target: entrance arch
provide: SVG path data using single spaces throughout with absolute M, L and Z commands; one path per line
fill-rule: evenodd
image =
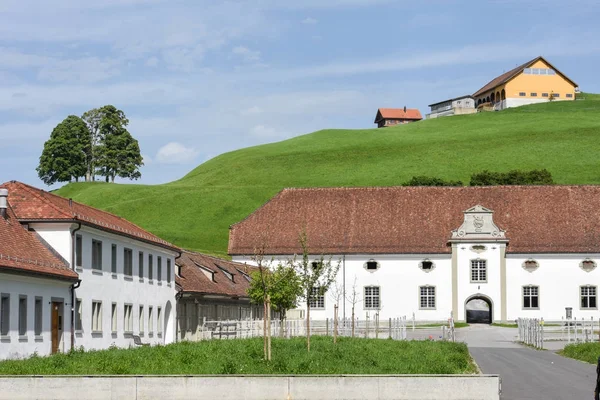
M 488 297 L 481 294 L 477 294 L 468 298 L 465 302 L 465 318 L 467 323 L 476 323 L 491 324 L 493 321 L 493 301 Z
M 164 322 L 164 344 L 169 344 L 174 342 L 174 332 L 175 330 L 173 318 L 172 306 L 170 301 L 168 301 L 165 307 Z

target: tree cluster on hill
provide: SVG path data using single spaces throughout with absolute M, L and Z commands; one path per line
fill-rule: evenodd
M 552 185 L 554 182 L 551 173 L 545 169 L 540 170 L 532 170 L 528 171 L 514 170 L 507 172 L 493 172 L 486 170 L 472 175 L 468 186 L 485 186 L 508 185 Z M 413 176 L 413 178 L 402 185 L 405 186 L 463 186 L 463 182 L 459 181 L 445 180 L 437 177 L 419 176 Z
M 143 164 L 138 142 L 127 129 L 128 121 L 124 112 L 111 105 L 86 111 L 81 117 L 70 115 L 53 129 L 49 140 L 45 142 L 37 170 L 39 178 L 49 185 L 58 182 L 77 181 L 84 176 L 86 182 L 94 180 L 97 175 L 105 177 L 106 181 L 114 182 L 116 176 L 124 178 L 137 179 L 141 177 L 139 169 Z

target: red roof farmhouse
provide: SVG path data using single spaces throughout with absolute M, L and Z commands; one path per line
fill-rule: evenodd
M 420 112 L 418 109 L 407 109 L 405 106 L 403 109 L 389 108 L 379 108 L 376 115 L 374 123 L 378 125 L 378 128 L 388 127 L 411 122 L 415 122 L 423 119 Z

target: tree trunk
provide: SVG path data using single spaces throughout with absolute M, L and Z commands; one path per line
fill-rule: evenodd
M 351 335 L 354 339 L 355 333 L 355 308 L 353 304 L 352 309 L 352 317 L 351 315 L 352 321 Z
M 337 343 L 337 339 L 338 319 L 338 306 L 337 303 L 334 307 L 334 318 L 333 337 L 333 341 L 335 345 Z
M 112 176 L 111 174 L 111 183 L 114 183 L 115 177 L 114 173 Z
M 307 314 L 306 316 L 307 320 L 306 324 L 307 328 L 307 333 L 306 331 L 307 337 L 307 351 L 310 352 L 310 299 L 307 303 Z
M 284 328 L 286 312 L 287 311 L 283 310 L 281 311 L 280 312 L 280 338 L 284 338 L 285 336 L 284 332 Z

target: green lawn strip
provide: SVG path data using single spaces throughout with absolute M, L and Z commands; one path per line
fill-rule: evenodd
M 559 351 L 559 354 L 564 356 L 593 364 L 596 364 L 600 355 L 600 343 L 595 342 L 593 343 L 586 343 L 568 344 L 563 350 Z
M 448 324 L 446 323 L 432 323 L 428 324 L 416 324 L 415 326 L 416 328 L 425 327 L 439 327 L 446 326 L 447 328 Z M 454 324 L 455 328 L 462 328 L 467 327 L 470 325 L 468 323 L 460 322 L 455 322 Z M 409 326 L 412 327 L 412 326 L 413 325 Z
M 284 141 L 247 148 L 220 155 L 200 165 L 180 180 L 160 185 L 89 183 L 72 183 L 58 190 L 58 194 L 115 213 L 184 248 L 222 255 L 227 253 L 229 226 L 242 220 L 282 189 L 288 187 L 387 186 L 399 185 L 418 175 L 434 176 L 447 180 L 460 180 L 467 184 L 472 174 L 487 169 L 493 171 L 548 169 L 558 184 L 600 184 L 600 165 L 597 160 L 600 149 L 600 101 L 594 101 L 598 97 L 586 93 L 583 101 L 564 101 L 530 105 L 501 111 L 433 119 L 391 128 L 354 130 L 323 130 Z
M 0 362 L 0 375 L 113 375 L 222 374 L 452 374 L 475 373 L 476 369 L 465 344 L 439 341 L 396 341 L 385 339 L 340 338 L 335 346 L 331 337 L 312 337 L 311 342 L 311 352 L 306 352 L 306 338 L 273 339 L 271 363 L 262 360 L 263 350 L 262 338 L 197 342 L 184 342 L 163 346 L 83 352 L 79 351 L 45 357 L 33 357 L 23 360 L 12 360 Z

